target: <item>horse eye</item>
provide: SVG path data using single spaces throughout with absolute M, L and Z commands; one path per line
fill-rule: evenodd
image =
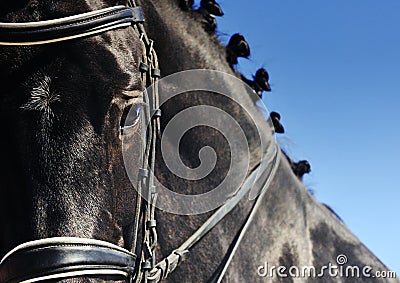
M 139 123 L 141 115 L 142 109 L 142 105 L 138 104 L 135 104 L 125 107 L 123 114 L 121 118 L 120 126 L 122 130 L 134 127 Z

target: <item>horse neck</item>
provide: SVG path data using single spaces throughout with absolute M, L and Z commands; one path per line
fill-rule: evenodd
M 226 49 L 220 42 L 215 34 L 211 35 L 205 31 L 202 26 L 203 15 L 194 11 L 188 12 L 181 11 L 177 0 L 162 0 L 140 1 L 140 2 L 143 8 L 146 19 L 146 30 L 150 38 L 154 39 L 154 43 L 159 59 L 159 63 L 161 71 L 163 77 L 182 71 L 194 69 L 204 69 L 217 70 L 241 78 L 240 73 L 232 69 L 226 61 Z M 231 86 L 227 85 L 226 93 L 230 95 L 238 104 L 246 106 L 246 110 L 250 111 L 254 119 L 266 119 L 262 116 L 253 96 L 246 95 L 235 89 L 230 89 Z M 257 138 L 263 138 L 270 135 L 267 129 L 259 129 L 259 133 L 250 133 L 254 138 L 255 142 L 249 144 L 252 160 L 251 169 L 258 165 L 260 154 L 260 149 L 257 145 Z M 237 120 L 245 127 L 251 127 L 253 118 L 240 116 L 239 111 L 235 110 L 236 105 L 232 102 L 226 106 L 226 101 L 211 101 L 210 105 L 214 105 L 222 109 L 229 108 L 234 109 Z M 197 99 L 189 96 L 182 96 L 182 99 L 177 99 L 177 104 L 186 105 L 189 100 Z M 172 107 L 163 110 L 165 116 L 173 115 L 177 109 Z M 196 138 L 194 135 L 191 141 L 196 144 Z M 197 136 L 199 142 L 204 136 Z M 197 102 L 190 101 L 193 104 Z
M 225 48 L 220 43 L 215 35 L 210 35 L 204 31 L 201 22 L 201 15 L 194 12 L 184 12 L 180 10 L 176 0 L 154 0 L 152 1 L 141 1 L 146 19 L 146 29 L 149 35 L 155 42 L 155 46 L 159 59 L 162 75 L 166 76 L 181 71 L 193 69 L 207 69 L 218 70 L 233 75 L 237 75 L 230 67 L 226 61 L 226 55 Z M 208 271 L 201 274 L 188 274 L 188 270 L 184 266 L 179 268 L 173 276 L 177 278 L 185 272 L 184 280 L 200 280 L 197 282 L 206 282 L 211 274 L 209 270 L 216 270 L 218 262 L 222 260 L 222 256 L 226 251 L 250 209 L 251 202 L 243 200 L 223 222 L 212 230 L 210 234 L 198 244 L 190 259 L 196 263 L 188 263 L 187 267 L 195 265 L 196 269 Z M 182 216 L 170 214 L 158 211 L 158 230 L 160 237 L 160 257 L 166 256 L 186 240 L 209 217 L 210 213 L 201 214 L 196 216 Z M 172 187 L 181 193 L 198 194 L 214 185 L 215 178 L 211 178 L 208 185 L 200 187 L 190 183 L 182 182 L 165 174 L 164 169 L 159 169 L 161 177 L 166 184 L 173 184 Z M 194 133 L 187 141 L 191 148 L 202 148 L 202 142 L 210 135 L 199 130 L 198 134 Z M 234 90 L 226 91 L 233 93 L 235 99 L 239 104 L 248 105 L 255 115 L 258 111 L 253 100 L 247 96 L 236 95 Z M 260 156 L 260 148 L 256 146 L 256 142 L 250 145 L 251 164 L 250 169 L 256 166 Z M 196 168 L 197 154 L 192 151 L 183 149 L 181 153 L 182 158 Z M 188 99 L 192 104 L 195 97 L 191 96 L 183 96 L 181 99 L 177 98 L 176 105 L 188 105 Z M 163 109 L 163 116 L 173 116 L 178 109 L 171 107 Z M 234 105 L 223 105 L 210 100 L 210 104 L 225 109 L 230 107 L 234 109 Z M 243 118 L 242 122 L 245 128 L 252 123 Z M 218 146 L 215 146 L 219 158 L 224 158 L 224 152 L 218 152 Z M 257 141 L 256 133 L 252 133 Z M 194 154 L 196 159 L 189 155 Z
M 203 30 L 202 23 L 203 16 L 199 13 L 193 12 L 184 12 L 180 10 L 176 0 L 169 0 L 163 1 L 156 0 L 152 1 L 142 1 L 147 19 L 146 28 L 149 34 L 156 40 L 155 44 L 160 60 L 160 65 L 163 76 L 179 71 L 198 68 L 204 68 L 222 71 L 231 74 L 235 74 L 226 62 L 226 56 L 225 47 L 220 44 L 216 35 L 211 35 Z
M 266 198 L 264 197 L 255 217 L 229 269 L 227 281 L 237 282 L 241 278 L 243 282 L 256 282 L 261 281 L 255 269 L 264 260 L 284 266 L 301 266 L 302 264 L 318 266 L 327 262 L 334 262 L 338 255 L 343 253 L 353 259 L 353 263 L 359 266 L 372 264 L 377 269 L 387 270 L 378 259 L 355 238 L 346 227 L 333 216 L 320 209 L 320 204 L 309 193 L 293 173 L 288 161 L 282 157 Z M 216 38 L 204 32 L 201 26 L 201 16 L 188 12 L 181 12 L 176 0 L 142 0 L 148 20 L 147 26 L 150 36 L 154 39 L 160 59 L 162 74 L 167 75 L 178 71 L 196 68 L 216 69 L 233 74 L 225 59 L 225 51 Z M 211 275 L 217 273 L 219 265 L 238 231 L 240 226 L 244 223 L 252 204 L 246 199 L 240 202 L 231 213 L 202 240 L 194 248 L 189 259 L 168 276 L 172 282 L 214 282 Z M 181 216 L 158 212 L 160 243 L 160 257 L 166 256 L 190 236 L 205 220 L 210 215 L 209 213 L 197 216 Z M 259 154 L 257 148 L 250 147 L 250 153 L 257 161 Z M 235 97 L 241 103 L 246 104 L 249 97 Z M 191 141 L 194 145 L 202 137 L 195 137 Z M 190 191 L 191 187 L 187 186 L 185 190 Z M 255 166 L 254 162 L 250 167 Z

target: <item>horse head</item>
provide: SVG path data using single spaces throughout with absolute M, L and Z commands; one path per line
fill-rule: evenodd
M 139 160 L 144 132 L 137 120 L 142 119 L 144 110 L 142 92 L 145 86 L 140 68 L 144 50 L 141 36 L 136 28 L 126 28 L 137 16 L 125 7 L 128 1 L 105 0 L 101 1 L 21 1 L 2 3 L 1 23 L 44 23 L 41 30 L 34 26 L 22 27 L 21 32 L 2 27 L 0 41 L 15 39 L 16 44 L 3 43 L 0 50 L 2 84 L 0 117 L 3 125 L 3 145 L 1 153 L 5 169 L 1 171 L 0 225 L 2 231 L 0 241 L 0 257 L 18 244 L 34 240 L 55 237 L 76 237 L 102 240 L 124 247 L 130 246 L 129 231 L 134 218 L 136 193 L 126 173 L 122 153 L 123 135 L 137 136 L 133 146 L 138 153 L 131 155 Z M 67 19 L 67 25 L 51 22 L 56 19 Z M 133 107 L 135 114 L 124 115 Z M 121 132 L 121 125 L 129 125 Z M 85 15 L 77 20 L 75 15 Z M 41 43 L 31 45 L 29 41 Z M 80 38 L 83 29 L 86 33 Z

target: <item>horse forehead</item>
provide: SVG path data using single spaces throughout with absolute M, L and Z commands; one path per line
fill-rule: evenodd
M 112 31 L 103 35 L 92 38 L 91 40 L 106 50 L 110 54 L 112 55 L 117 68 L 123 72 L 126 76 L 126 80 L 127 89 L 142 89 L 142 85 L 140 77 L 139 63 L 143 54 L 142 46 L 138 35 L 136 35 L 133 29 L 122 29 L 118 30 Z

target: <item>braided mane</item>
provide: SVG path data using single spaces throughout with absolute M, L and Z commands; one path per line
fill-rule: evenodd
M 248 78 L 238 70 L 238 57 L 249 58 L 251 51 L 250 45 L 246 40 L 244 35 L 237 33 L 233 34 L 225 47 L 218 39 L 217 28 L 217 17 L 222 17 L 224 14 L 222 8 L 216 0 L 201 0 L 198 7 L 195 5 L 194 0 L 177 0 L 179 7 L 184 11 L 190 15 L 197 24 L 202 26 L 204 30 L 208 33 L 210 37 L 220 45 L 222 51 L 225 55 L 226 60 L 233 72 L 253 89 L 259 96 L 261 99 L 264 92 L 271 92 L 272 90 L 269 83 L 269 74 L 267 70 L 262 67 L 257 70 L 252 78 Z M 294 174 L 302 180 L 302 176 L 310 172 L 312 170 L 303 170 L 299 167 L 304 163 L 310 164 L 305 159 L 298 162 L 293 161 L 285 152 L 285 155 L 291 165 Z M 270 118 L 275 128 L 275 132 L 283 135 L 284 131 L 283 125 L 280 123 L 281 115 L 274 111 Z

